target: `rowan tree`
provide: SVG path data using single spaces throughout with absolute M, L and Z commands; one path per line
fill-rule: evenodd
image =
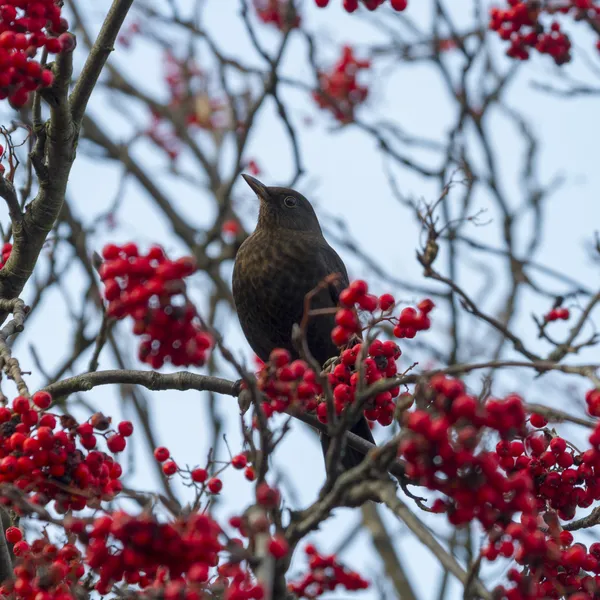
M 595 103 L 600 92 L 600 3 L 596 0 L 211 0 L 97 0 L 0 0 L 0 195 L 4 201 L 0 271 L 0 595 L 15 600 L 81 600 L 92 596 L 156 600 L 341 598 L 475 598 L 505 600 L 600 598 L 600 384 L 596 322 L 600 305 Z M 258 205 L 239 176 L 243 172 L 301 190 L 316 206 L 327 237 L 350 266 L 351 284 L 342 292 L 332 336 L 341 353 L 320 370 L 303 343 L 311 305 L 294 332 L 301 360 L 275 349 L 266 365 L 256 361 L 239 332 L 230 286 L 233 258 L 254 225 Z M 372 425 L 377 447 L 346 431 L 362 412 Z M 335 467 L 348 446 L 367 455 L 361 465 L 342 473 Z M 326 471 L 317 442 L 318 431 L 332 436 Z

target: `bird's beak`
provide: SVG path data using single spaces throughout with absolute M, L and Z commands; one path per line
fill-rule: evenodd
M 266 186 L 257 179 L 251 176 L 246 174 L 242 174 L 242 176 L 251 189 L 257 194 L 258 198 L 265 201 L 269 200 L 270 196 L 269 192 Z

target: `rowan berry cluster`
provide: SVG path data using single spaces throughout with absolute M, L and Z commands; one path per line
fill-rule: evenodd
M 420 302 L 416 308 L 407 307 L 402 310 L 398 318 L 393 317 L 391 313 L 396 304 L 394 297 L 387 292 L 378 298 L 368 293 L 368 284 L 361 280 L 356 280 L 340 293 L 339 301 L 342 308 L 335 314 L 336 326 L 332 331 L 332 340 L 336 345 L 341 346 L 349 341 L 353 335 L 360 333 L 362 329 L 356 310 L 360 309 L 373 314 L 378 308 L 381 312 L 382 316 L 380 320 L 388 321 L 394 325 L 393 333 L 396 338 L 414 338 L 417 332 L 428 330 L 431 325 L 429 315 L 435 306 L 432 300 L 426 299 Z
M 428 330 L 431 325 L 429 314 L 435 306 L 432 300 L 426 299 L 418 304 L 416 308 L 408 307 L 402 310 L 393 331 L 394 335 L 399 338 L 414 338 L 417 332 Z
M 154 515 L 145 513 L 135 516 L 120 511 L 95 519 L 91 526 L 79 535 L 87 543 L 86 562 L 100 576 L 95 589 L 102 594 L 108 593 L 114 584 L 123 581 L 132 584 L 138 584 L 143 588 L 149 585 L 158 577 L 168 575 L 169 580 L 177 580 L 185 576 L 189 583 L 198 584 L 200 590 L 208 580 L 210 568 L 218 564 L 218 556 L 223 547 L 219 539 L 221 528 L 209 516 L 195 513 L 185 517 L 180 517 L 172 522 L 159 522 Z M 158 570 L 162 566 L 162 575 Z
M 34 393 L 31 400 L 23 396 L 16 397 L 10 407 L 0 407 L 0 482 L 12 484 L 28 493 L 31 502 L 44 506 L 54 499 L 54 509 L 61 514 L 69 510 L 81 510 L 87 506 L 96 507 L 100 500 L 111 499 L 123 489 L 119 479 L 123 468 L 108 455 L 95 449 L 98 437 L 104 437 L 111 452 L 121 452 L 126 446 L 125 437 L 131 435 L 133 428 L 130 422 L 120 422 L 117 433 L 109 431 L 110 421 L 98 412 L 89 421 L 80 425 L 70 416 L 58 417 L 46 411 L 53 401 L 49 393 L 42 391 Z
M 195 271 L 194 258 L 184 257 L 174 261 L 167 258 L 159 246 L 152 247 L 146 255 L 140 254 L 137 245 L 128 243 L 122 246 L 110 244 L 103 248 L 104 263 L 99 268 L 100 276 L 105 285 L 104 296 L 108 302 L 107 315 L 119 319 L 131 316 L 134 320 L 133 333 L 142 337 L 138 357 L 156 369 L 168 361 L 175 366 L 203 365 L 213 342 L 211 336 L 200 328 L 196 308 L 184 297 L 185 287 L 183 279 Z
M 355 400 L 358 383 L 360 375 L 358 371 L 362 370 L 365 384 L 370 385 L 381 379 L 394 377 L 397 373 L 397 365 L 396 360 L 402 355 L 400 349 L 395 342 L 374 340 L 369 346 L 360 370 L 356 367 L 362 348 L 362 343 L 355 344 L 352 348 L 347 349 L 342 352 L 340 361 L 328 375 L 330 385 L 332 389 L 336 414 L 340 415 L 346 407 L 350 406 Z M 388 426 L 393 422 L 395 407 L 395 400 L 398 396 L 400 391 L 399 385 L 388 390 L 377 394 L 366 403 L 364 411 L 365 417 L 371 421 L 376 421 L 383 426 Z M 317 416 L 321 422 L 327 423 L 327 405 L 323 399 L 317 407 Z
M 591 415 L 596 417 L 600 417 L 600 390 L 592 389 L 587 392 L 585 396 L 588 411 Z
M 54 544 L 46 537 L 35 539 L 30 544 L 23 540 L 22 532 L 17 527 L 9 527 L 6 532 L 6 538 L 9 543 L 14 544 L 13 549 L 16 559 L 14 569 L 14 579 L 6 579 L 0 587 L 0 595 L 4 598 L 9 598 L 17 600 L 29 600 L 33 598 L 40 600 L 74 600 L 78 597 L 76 589 L 83 592 L 83 588 L 78 585 L 86 570 L 81 552 L 74 544 L 68 543 L 60 547 Z
M 275 349 L 271 354 L 268 364 L 258 372 L 258 386 L 267 398 L 263 408 L 267 417 L 294 407 L 310 412 L 315 411 L 320 422 L 327 423 L 327 404 L 323 396 L 323 390 L 314 371 L 302 360 L 291 361 L 290 353 L 283 349 Z M 435 305 L 428 299 L 421 302 L 416 309 L 410 307 L 403 309 L 397 319 L 390 314 L 396 304 L 392 295 L 386 293 L 379 297 L 369 294 L 367 284 L 361 280 L 355 280 L 339 294 L 340 307 L 335 316 L 336 325 L 332 332 L 332 341 L 340 347 L 352 342 L 353 336 L 360 335 L 362 329 L 357 312 L 361 309 L 372 314 L 379 310 L 381 314 L 373 323 L 385 320 L 394 324 L 394 334 L 399 337 L 414 337 L 417 331 L 428 329 L 430 325 L 429 314 Z M 358 360 L 361 355 L 362 343 L 358 342 L 343 351 L 337 361 L 328 369 L 328 377 L 333 396 L 335 413 L 339 415 L 354 402 L 359 378 Z M 365 384 L 372 384 L 381 379 L 394 377 L 397 373 L 397 361 L 402 353 L 396 342 L 375 340 L 368 347 L 361 365 Z M 368 420 L 387 426 L 393 422 L 396 398 L 401 390 L 396 386 L 373 396 L 365 405 L 364 414 Z
M 465 386 L 461 381 L 440 375 L 433 377 L 426 388 L 417 392 L 422 395 L 430 410 L 420 409 L 404 414 L 405 426 L 410 433 L 401 441 L 400 452 L 407 462 L 407 476 L 421 484 L 444 493 L 447 498 L 436 502 L 434 510 L 447 512 L 451 523 L 456 526 L 477 519 L 488 530 L 506 515 L 519 511 L 529 512 L 534 502 L 530 478 L 515 477 L 509 480 L 501 474 L 496 453 L 479 449 L 479 440 L 484 427 L 494 430 L 504 437 L 522 432 L 525 427 L 525 413 L 521 399 L 515 395 L 502 400 L 488 400 L 484 406 L 479 405 L 476 398 L 466 393 Z
M 41 47 L 51 54 L 72 50 L 74 46 L 74 38 L 66 33 L 69 24 L 61 15 L 61 3 L 55 0 L 18 1 L 12 0 L 1 0 L 0 8 L 0 99 L 8 99 L 14 107 L 21 107 L 28 101 L 30 93 L 40 88 L 50 86 L 53 81 L 53 74 L 33 58 Z
M 0 269 L 5 265 L 9 258 L 12 251 L 12 244 L 10 243 L 5 243 L 2 247 L 2 251 L 0 259 Z
M 305 551 L 309 559 L 309 572 L 301 581 L 287 585 L 289 590 L 300 598 L 315 599 L 329 591 L 333 591 L 338 588 L 343 588 L 349 591 L 355 591 L 368 588 L 370 584 L 357 573 L 345 567 L 339 563 L 335 555 L 324 556 L 319 553 L 313 545 L 307 545 Z
M 375 10 L 386 2 L 386 0 L 362 0 L 362 3 L 357 0 L 343 0 L 342 6 L 347 12 L 351 13 L 357 10 L 360 4 L 363 4 L 366 9 L 371 11 Z M 395 11 L 402 11 L 406 9 L 408 5 L 408 0 L 390 0 L 389 4 Z M 316 6 L 323 8 L 329 5 L 330 0 L 315 0 Z
M 544 317 L 545 322 L 550 322 L 558 320 L 568 320 L 570 317 L 570 312 L 568 308 L 560 307 L 551 309 Z
M 272 24 L 281 30 L 285 30 L 289 28 L 296 28 L 300 26 L 301 20 L 293 0 L 254 0 L 254 6 L 258 17 L 264 24 Z
M 482 404 L 469 394 L 461 381 L 440 375 L 432 378 L 429 385 L 414 391 L 419 397 L 419 409 L 404 415 L 404 425 L 409 432 L 400 443 L 400 454 L 407 460 L 407 475 L 420 484 L 443 493 L 445 498 L 435 500 L 432 509 L 436 512 L 446 512 L 452 525 L 459 525 L 475 519 L 479 521 L 488 535 L 488 542 L 482 551 L 483 557 L 492 562 L 499 557 L 512 558 L 523 568 L 509 571 L 509 585 L 496 588 L 494 597 L 510 600 L 531 600 L 539 598 L 577 597 L 569 594 L 583 593 L 582 598 L 591 598 L 600 588 L 600 545 L 587 549 L 581 544 L 573 544 L 573 536 L 559 525 L 559 518 L 566 521 L 573 520 L 577 507 L 586 508 L 600 498 L 600 423 L 590 437 L 591 449 L 580 454 L 562 438 L 545 429 L 548 420 L 541 414 L 531 414 L 529 424 L 539 431 L 528 430 L 524 405 L 520 397 L 513 394 L 501 400 L 491 399 Z M 487 450 L 479 444 L 485 430 L 495 431 L 500 438 L 494 451 Z M 592 390 L 585 397 L 593 413 L 600 410 L 600 392 Z
M 314 411 L 321 422 L 327 423 L 327 404 L 323 396 L 323 390 L 314 371 L 302 360 L 291 361 L 290 353 L 283 349 L 275 349 L 271 354 L 269 362 L 258 374 L 258 387 L 264 394 L 267 399 L 263 404 L 263 409 L 267 417 L 294 407 L 309 412 Z M 335 412 L 339 415 L 354 402 L 359 378 L 356 366 L 363 345 L 359 343 L 343 351 L 337 364 L 331 368 L 328 377 L 334 400 Z M 395 342 L 375 340 L 370 344 L 363 362 L 364 382 L 369 385 L 380 379 L 393 377 L 397 372 L 396 361 L 402 353 Z M 370 421 L 377 421 L 383 426 L 392 424 L 395 407 L 394 399 L 399 395 L 399 387 L 395 387 L 390 390 L 377 394 L 366 404 L 364 414 Z
M 226 106 L 222 101 L 211 97 L 207 91 L 208 83 L 206 73 L 194 62 L 189 60 L 181 61 L 168 52 L 166 58 L 166 73 L 165 80 L 169 89 L 170 97 L 169 107 L 184 112 L 186 124 L 209 130 L 213 130 L 225 126 L 227 119 L 225 112 Z
M 208 84 L 206 75 L 193 60 L 180 60 L 168 51 L 165 56 L 165 80 L 170 96 L 168 107 L 175 115 L 181 115 L 186 125 L 209 131 L 225 128 L 230 123 L 225 103 L 218 99 L 211 97 L 207 90 Z M 181 153 L 182 143 L 171 122 L 165 119 L 163 115 L 154 111 L 151 116 L 151 121 L 146 133 L 150 140 L 165 152 L 173 162 Z
M 328 73 L 322 72 L 318 73 L 319 89 L 313 91 L 313 98 L 322 109 L 329 110 L 339 122 L 346 124 L 354 121 L 356 108 L 366 100 L 368 93 L 368 88 L 359 84 L 358 77 L 361 70 L 368 70 L 371 65 L 370 60 L 359 60 L 355 57 L 353 49 L 349 46 L 343 46 L 342 56 Z
M 258 387 L 264 394 L 267 400 L 263 403 L 263 409 L 267 417 L 279 412 L 283 412 L 292 407 L 297 407 L 308 412 L 314 411 L 317 407 L 318 397 L 322 392 L 322 388 L 314 371 L 302 360 L 292 361 L 290 353 L 284 349 L 274 349 L 270 355 L 269 362 L 258 374 Z
M 543 15 L 564 14 L 571 14 L 575 20 L 597 20 L 600 15 L 600 7 L 595 0 L 567 0 L 562 3 L 542 3 L 530 0 L 508 0 L 509 9 L 491 8 L 489 28 L 498 33 L 501 39 L 511 42 L 507 52 L 508 56 L 521 60 L 528 60 L 531 48 L 540 53 L 550 55 L 558 66 L 571 60 L 571 43 L 567 34 L 562 31 L 560 23 L 552 21 L 548 27 L 543 22 Z

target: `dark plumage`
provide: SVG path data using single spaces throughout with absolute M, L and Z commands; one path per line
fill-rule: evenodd
M 233 294 L 241 327 L 252 349 L 264 362 L 274 348 L 286 348 L 296 359 L 298 355 L 292 343 L 292 330 L 294 323 L 300 323 L 303 315 L 305 295 L 314 288 L 327 276 L 333 273 L 340 274 L 338 281 L 312 298 L 311 308 L 337 307 L 339 293 L 349 284 L 345 264 L 323 236 L 318 219 L 311 204 L 302 194 L 289 188 L 267 187 L 253 177 L 242 175 L 261 201 L 256 231 L 244 241 L 237 253 L 233 274 Z M 321 366 L 330 358 L 338 354 L 338 349 L 331 340 L 334 318 L 334 314 L 312 317 L 307 330 L 307 340 L 310 351 Z M 364 456 L 348 447 L 341 461 L 346 469 L 355 466 Z M 350 430 L 374 444 L 368 425 L 364 417 Z M 330 439 L 322 436 L 322 443 L 325 453 Z

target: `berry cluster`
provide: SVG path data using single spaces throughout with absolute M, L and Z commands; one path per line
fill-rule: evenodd
M 429 314 L 435 306 L 432 300 L 426 299 L 417 304 L 417 308 L 408 307 L 402 310 L 398 319 L 398 322 L 393 331 L 394 335 L 399 338 L 414 338 L 417 332 L 428 330 L 431 326 Z
M 76 590 L 83 591 L 78 585 L 85 572 L 81 552 L 74 544 L 68 543 L 59 548 L 46 537 L 36 539 L 30 544 L 23 540 L 22 532 L 17 527 L 9 527 L 6 532 L 6 538 L 9 543 L 14 544 L 13 549 L 16 559 L 14 569 L 14 579 L 6 579 L 0 587 L 0 595 L 4 598 L 11 598 L 17 600 L 29 600 L 33 598 L 40 600 L 72 600 L 78 596 Z
M 368 284 L 362 280 L 356 280 L 340 293 L 339 302 L 342 308 L 335 314 L 336 326 L 332 331 L 332 340 L 336 345 L 341 346 L 349 342 L 353 335 L 361 333 L 362 328 L 355 309 L 360 309 L 373 314 L 378 308 L 382 314 L 381 320 L 388 321 L 394 325 L 393 333 L 396 338 L 414 338 L 417 332 L 428 330 L 431 325 L 429 314 L 435 306 L 432 300 L 426 299 L 420 302 L 416 308 L 408 307 L 403 309 L 398 318 L 393 317 L 391 313 L 396 304 L 394 297 L 387 292 L 378 298 L 368 293 Z
M 435 500 L 432 510 L 446 513 L 452 525 L 461 525 L 476 518 L 487 532 L 488 542 L 481 553 L 490 562 L 500 557 L 513 558 L 522 569 L 512 568 L 508 575 L 509 585 L 496 588 L 494 597 L 510 600 L 533 600 L 539 598 L 580 597 L 572 594 L 583 593 L 581 599 L 593 597 L 600 588 L 600 546 L 592 545 L 588 551 L 582 544 L 573 544 L 573 535 L 560 527 L 558 519 L 572 520 L 578 507 L 587 508 L 600 498 L 600 423 L 590 437 L 591 449 L 579 454 L 562 438 L 544 429 L 548 422 L 542 415 L 532 414 L 528 421 L 537 431 L 528 429 L 523 402 L 517 395 L 511 395 L 503 400 L 489 399 L 484 405 L 467 393 L 463 382 L 440 375 L 432 378 L 429 384 L 414 391 L 420 398 L 420 409 L 404 414 L 407 433 L 400 445 L 400 453 L 407 462 L 407 475 L 420 484 L 443 493 L 445 497 Z M 481 448 L 480 441 L 485 430 L 495 431 L 500 437 L 494 452 Z M 600 392 L 592 390 L 585 396 L 591 413 L 600 415 Z
M 327 405 L 323 398 L 323 390 L 314 371 L 302 360 L 292 361 L 289 352 L 283 349 L 275 349 L 271 354 L 268 364 L 258 372 L 258 388 L 264 393 L 267 400 L 262 406 L 267 417 L 277 412 L 283 412 L 293 407 L 310 412 L 315 410 L 320 422 L 327 423 Z M 398 319 L 391 314 L 396 303 L 392 295 L 387 293 L 379 297 L 369 294 L 366 282 L 357 279 L 339 294 L 340 307 L 335 316 L 336 325 L 332 332 L 332 342 L 341 347 L 358 339 L 362 329 L 356 309 L 361 309 L 372 314 L 379 310 L 381 314 L 374 322 L 386 321 L 394 324 L 394 334 L 398 337 L 414 337 L 416 332 L 430 328 L 429 314 L 435 305 L 428 299 L 421 302 L 416 309 L 409 307 L 402 310 Z M 339 415 L 354 402 L 359 376 L 356 366 L 363 344 L 358 342 L 343 351 L 328 373 L 329 383 L 333 393 L 335 412 Z M 363 365 L 365 384 L 371 384 L 381 379 L 394 377 L 397 373 L 397 361 L 402 352 L 394 341 L 381 341 L 376 339 L 368 346 Z M 400 391 L 398 386 L 387 391 L 379 393 L 366 404 L 364 412 L 367 419 L 385 426 L 390 425 L 394 419 L 395 401 Z
M 410 432 L 401 442 L 400 452 L 407 462 L 407 476 L 425 486 L 443 492 L 447 498 L 436 502 L 435 510 L 447 512 L 451 523 L 458 526 L 477 518 L 487 530 L 515 511 L 529 512 L 534 504 L 530 479 L 521 477 L 507 478 L 501 474 L 496 453 L 478 449 L 482 428 L 489 428 L 506 437 L 523 431 L 525 424 L 525 413 L 521 399 L 514 395 L 503 401 L 489 400 L 481 407 L 475 397 L 467 394 L 461 381 L 440 375 L 432 378 L 428 386 L 416 393 L 422 394 L 430 410 L 421 409 L 404 414 L 406 430 Z
M 292 361 L 289 351 L 282 349 L 274 349 L 270 355 L 269 362 L 258 374 L 258 387 L 264 393 L 266 400 L 263 404 L 263 410 L 268 417 L 277 412 L 283 412 L 292 407 L 297 407 L 309 412 L 317 409 L 318 397 L 322 392 L 322 388 L 318 382 L 315 372 L 302 360 Z
M 221 100 L 211 97 L 207 90 L 208 84 L 206 75 L 193 60 L 180 61 L 172 53 L 167 52 L 165 56 L 165 80 L 170 95 L 169 108 L 174 114 L 182 115 L 186 125 L 208 131 L 213 131 L 227 127 L 230 120 L 226 104 Z M 176 160 L 181 152 L 182 144 L 170 121 L 165 120 L 164 116 L 158 113 L 152 113 L 151 121 L 146 134 L 151 141 L 168 155 L 171 161 Z
M 2 251 L 0 259 L 0 269 L 5 265 L 9 258 L 12 251 L 12 244 L 10 243 L 5 243 L 2 247 Z
M 294 4 L 294 0 L 254 0 L 254 4 L 258 18 L 265 24 L 272 24 L 282 31 L 291 28 L 296 28 L 300 26 L 301 19 Z
M 155 368 L 159 368 L 168 360 L 175 366 L 204 365 L 212 343 L 210 335 L 200 329 L 195 307 L 187 301 L 177 304 L 176 299 L 184 298 L 185 286 L 183 279 L 194 272 L 195 264 L 192 258 L 186 257 L 173 261 L 168 259 L 161 248 L 157 246 L 152 247 L 146 255 L 142 255 L 135 244 L 129 243 L 122 246 L 110 244 L 103 248 L 104 263 L 100 266 L 99 273 L 105 285 L 104 295 L 108 302 L 107 315 L 120 319 L 130 315 L 134 320 L 133 333 L 142 337 L 139 352 L 139 359 Z
M 359 84 L 357 78 L 360 71 L 370 69 L 371 63 L 367 60 L 356 60 L 353 49 L 349 46 L 343 46 L 342 55 L 329 73 L 320 72 L 318 76 L 319 88 L 313 92 L 313 98 L 321 108 L 331 111 L 337 120 L 345 124 L 354 121 L 356 108 L 366 100 L 368 93 L 368 88 Z
M 570 312 L 568 308 L 560 307 L 551 309 L 544 317 L 545 322 L 550 322 L 558 320 L 568 320 L 570 317 Z
M 367 10 L 373 11 L 383 4 L 384 4 L 386 0 L 362 0 L 362 3 Z M 343 0 L 343 7 L 347 12 L 351 13 L 357 10 L 359 6 L 359 0 Z M 402 11 L 406 9 L 408 5 L 408 0 L 390 0 L 390 6 L 397 11 Z M 323 8 L 329 5 L 330 0 L 315 0 L 316 6 Z
M 49 87 L 53 81 L 53 74 L 33 58 L 39 49 L 43 48 L 51 54 L 72 50 L 74 46 L 74 38 L 66 33 L 69 24 L 61 15 L 61 3 L 55 0 L 17 1 L 12 0 L 0 0 L 0 99 L 8 99 L 14 107 L 21 107 L 28 101 L 30 93 L 42 87 Z
M 600 390 L 596 389 L 592 389 L 587 392 L 585 396 L 585 400 L 587 405 L 588 411 L 591 415 L 596 417 L 600 417 Z
M 335 555 L 326 556 L 319 554 L 314 545 L 309 545 L 304 549 L 309 559 L 309 572 L 301 581 L 287 585 L 289 590 L 300 598 L 314 599 L 329 591 L 332 591 L 339 587 L 343 588 L 349 591 L 355 591 L 368 588 L 369 582 L 364 579 L 357 573 L 348 569 L 339 563 Z
M 600 7 L 595 0 L 567 0 L 561 3 L 542 3 L 531 0 L 508 0 L 509 9 L 491 8 L 489 28 L 497 33 L 504 41 L 510 41 L 510 46 L 507 52 L 508 56 L 521 60 L 527 60 L 531 49 L 535 49 L 539 53 L 551 56 L 557 65 L 561 65 L 571 60 L 571 43 L 568 36 L 561 29 L 560 23 L 553 20 L 547 28 L 542 21 L 541 17 L 545 14 L 550 16 L 556 14 L 570 14 L 576 21 L 587 20 L 591 22 L 596 22 L 600 16 Z
M 209 516 L 196 513 L 177 519 L 173 522 L 159 522 L 154 515 L 145 513 L 135 516 L 120 511 L 95 519 L 91 527 L 80 534 L 81 538 L 87 542 L 86 563 L 101 576 L 95 588 L 101 594 L 108 594 L 113 584 L 121 581 L 146 587 L 160 575 L 158 568 L 162 567 L 162 578 L 167 574 L 172 581 L 186 576 L 187 580 L 202 588 L 209 578 L 209 570 L 218 563 L 218 554 L 224 548 L 218 538 L 222 530 Z
M 0 482 L 12 484 L 28 493 L 32 502 L 43 506 L 54 500 L 54 509 L 59 513 L 97 506 L 100 500 L 111 499 L 123 489 L 119 479 L 122 473 L 121 466 L 108 455 L 95 449 L 98 437 L 106 437 L 109 450 L 120 453 L 126 446 L 125 438 L 134 431 L 130 422 L 119 423 L 119 433 L 111 433 L 109 429 L 110 421 L 97 412 L 88 422 L 80 425 L 71 417 L 65 416 L 58 418 L 47 411 L 53 401 L 49 393 L 41 391 L 34 394 L 31 401 L 22 396 L 15 398 L 11 407 L 0 407 Z
M 333 391 L 334 405 L 337 415 L 341 414 L 345 407 L 353 404 L 356 394 L 356 390 L 360 376 L 356 366 L 363 345 L 359 343 L 342 352 L 340 361 L 328 375 L 330 385 Z M 397 360 L 401 354 L 400 349 L 395 342 L 375 340 L 369 346 L 362 367 L 365 383 L 369 385 L 381 379 L 394 377 L 397 373 Z M 364 415 L 369 421 L 376 421 L 383 426 L 391 425 L 394 417 L 395 405 L 394 399 L 398 397 L 401 388 L 397 386 L 387 391 L 379 393 L 369 400 L 365 406 Z M 317 407 L 317 416 L 322 423 L 327 422 L 327 405 L 323 400 Z

